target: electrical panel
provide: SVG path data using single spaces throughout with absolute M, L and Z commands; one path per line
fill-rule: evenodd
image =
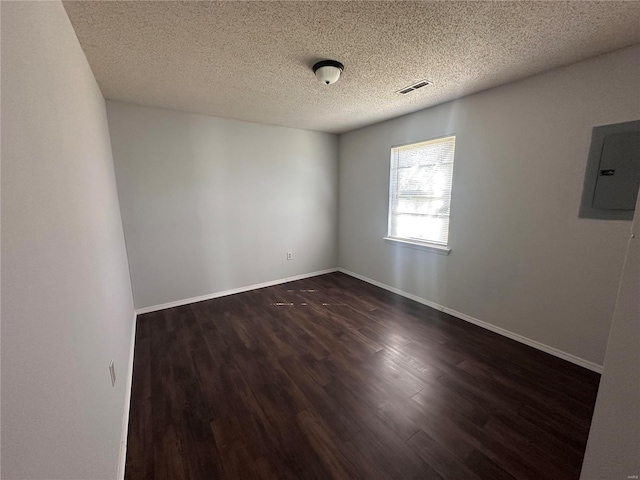
M 592 134 L 592 139 L 584 185 L 580 216 L 586 218 L 613 219 L 632 219 L 640 183 L 640 121 L 594 127 Z

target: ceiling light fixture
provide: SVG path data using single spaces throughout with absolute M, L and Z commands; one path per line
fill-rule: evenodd
M 343 64 L 337 61 L 333 60 L 324 60 L 317 63 L 313 66 L 313 71 L 316 76 L 321 83 L 328 85 L 335 83 L 339 78 L 344 69 Z

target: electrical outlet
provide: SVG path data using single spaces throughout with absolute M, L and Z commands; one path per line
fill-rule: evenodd
M 114 362 L 112 359 L 109 364 L 109 369 L 111 380 L 112 386 L 115 386 L 116 377 L 115 373 L 115 369 Z
M 287 260 L 292 260 L 293 256 L 292 252 L 287 252 Z

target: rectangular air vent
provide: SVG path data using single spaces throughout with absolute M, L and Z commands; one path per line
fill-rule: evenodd
M 432 84 L 432 82 L 425 80 L 421 80 L 398 91 L 396 92 L 402 94 L 406 94 L 413 91 L 428 85 Z

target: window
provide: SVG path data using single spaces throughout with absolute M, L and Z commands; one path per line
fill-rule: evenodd
M 392 148 L 391 153 L 389 211 L 387 240 L 398 240 L 417 244 L 430 245 L 446 249 L 448 242 L 449 223 L 455 141 L 455 135 L 433 140 Z

